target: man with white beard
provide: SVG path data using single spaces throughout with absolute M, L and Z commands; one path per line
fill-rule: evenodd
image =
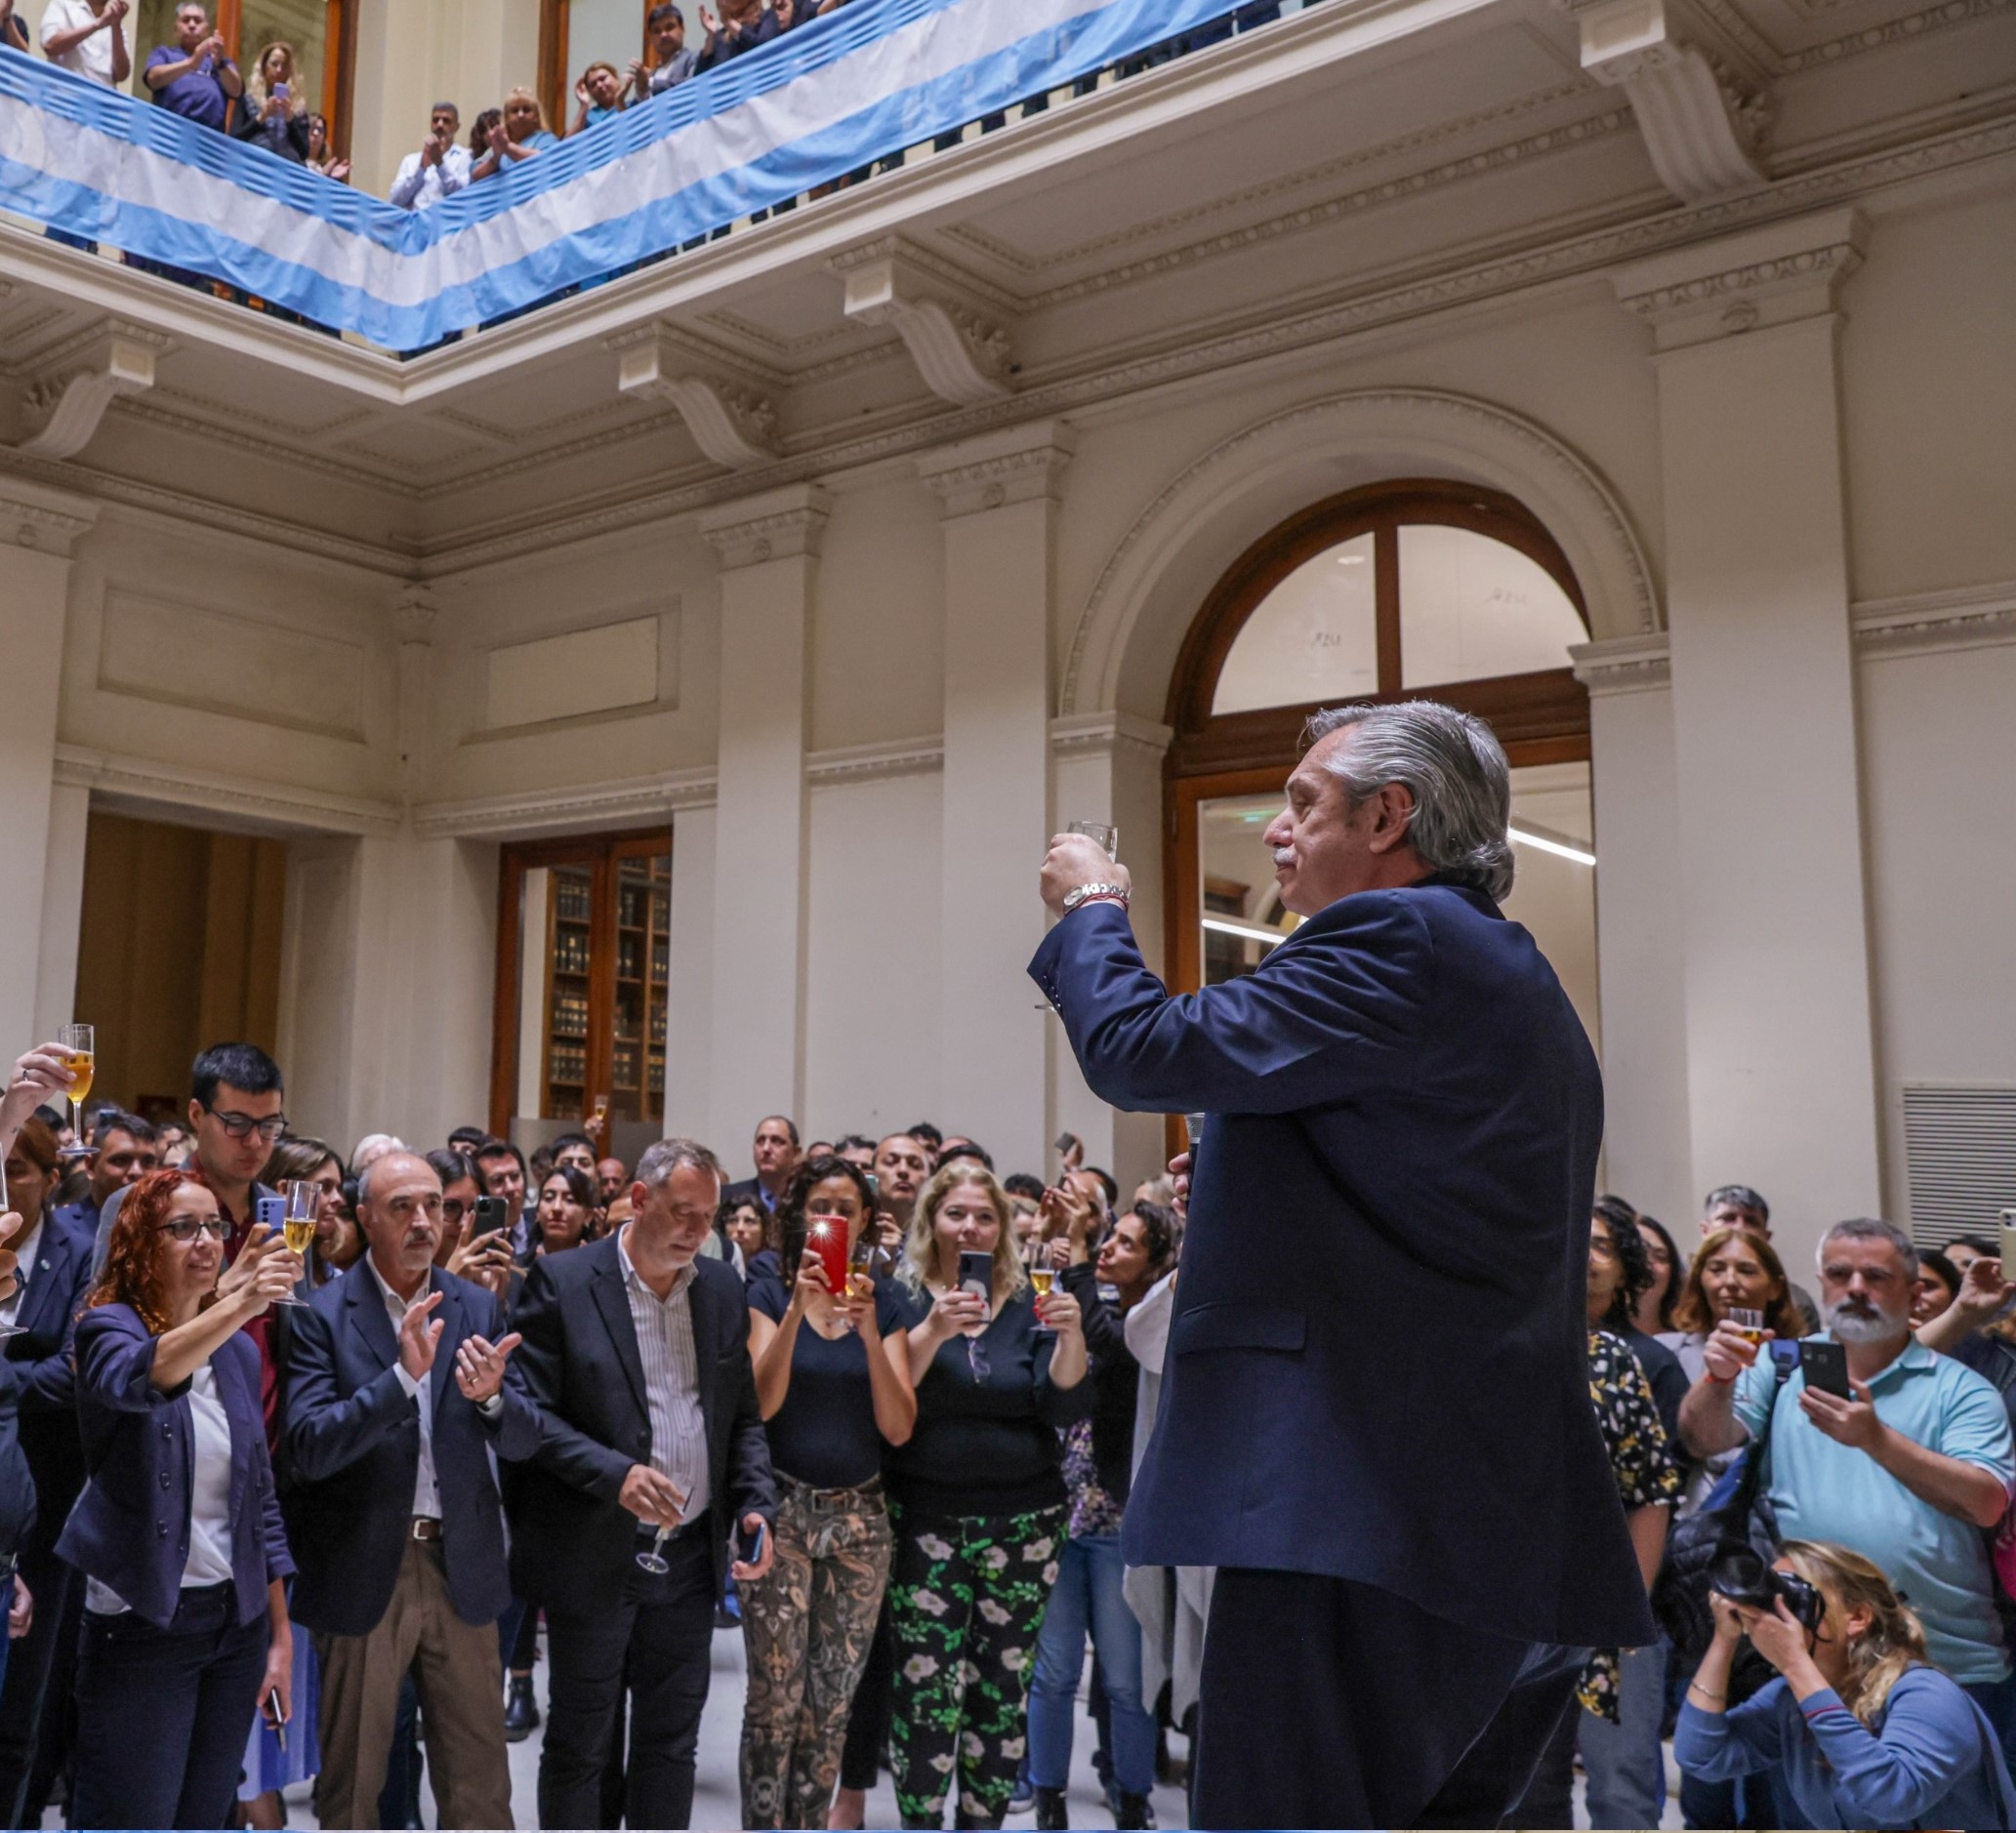
M 1704 1346 L 1706 1369 L 1682 1403 L 1679 1430 L 1689 1450 L 1700 1457 L 1731 1449 L 1756 1434 L 1771 1415 L 1769 1492 L 1781 1538 L 1839 1543 L 1874 1561 L 1922 1620 L 1930 1657 L 1977 1699 L 2009 1753 L 2016 1748 L 2016 1700 L 1983 1529 L 1995 1528 L 2006 1512 L 2016 1465 L 2008 1416 L 1994 1387 L 1960 1364 L 1924 1347 L 1913 1335 L 1909 1317 L 1919 1264 L 1910 1238 L 1888 1222 L 1860 1219 L 1838 1223 L 1822 1239 L 1818 1258 L 1822 1341 L 1843 1346 L 1850 1400 L 1811 1386 L 1795 1356 L 1774 1352 L 1790 1365 L 1785 1376 L 1732 1322 L 1719 1324 Z

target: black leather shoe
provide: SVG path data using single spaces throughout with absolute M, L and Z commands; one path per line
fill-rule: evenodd
M 1040 1833 L 1050 1833 L 1057 1829 L 1068 1829 L 1070 1824 L 1066 1803 L 1065 1792 L 1062 1788 L 1039 1786 L 1034 1789 L 1036 1818 L 1035 1824 Z
M 1121 1791 L 1118 1797 L 1118 1805 L 1115 1814 L 1115 1829 L 1146 1830 L 1154 1826 L 1151 1805 L 1147 1796 Z
M 535 1702 L 531 1677 L 512 1676 L 509 1683 L 504 1719 L 505 1734 L 508 1742 L 522 1741 L 541 1724 L 541 1718 Z

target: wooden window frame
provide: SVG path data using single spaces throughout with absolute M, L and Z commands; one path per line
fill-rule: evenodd
M 321 97 L 316 111 L 328 121 L 331 151 L 342 157 L 350 157 L 360 0 L 325 0 L 325 48 Z M 215 27 L 232 60 L 242 68 L 249 51 L 241 44 L 244 0 L 216 0 Z
M 1279 792 L 1299 754 L 1301 730 L 1323 702 L 1220 714 L 1212 712 L 1219 675 L 1240 631 L 1271 591 L 1298 566 L 1343 542 L 1371 533 L 1374 540 L 1378 691 L 1346 704 L 1386 704 L 1430 697 L 1488 720 L 1514 768 L 1590 758 L 1588 695 L 1570 668 L 1402 689 L 1399 530 L 1403 525 L 1434 524 L 1461 528 L 1510 546 L 1548 572 L 1588 628 L 1583 590 L 1560 545 L 1529 509 L 1504 493 L 1452 480 L 1409 478 L 1355 489 L 1311 505 L 1261 536 L 1229 566 L 1205 599 L 1184 639 L 1172 677 L 1166 719 L 1175 734 L 1165 759 L 1165 898 L 1168 984 L 1173 992 L 1195 991 L 1202 976 L 1197 816 L 1205 800 Z M 1180 1129 L 1172 1123 L 1171 1150 L 1181 1150 Z
M 541 0 L 538 51 L 538 74 L 537 91 L 552 132 L 562 136 L 570 118 L 569 106 L 572 97 L 569 51 L 570 0 Z M 648 59 L 649 46 L 647 20 L 658 0 L 641 0 L 638 20 L 639 55 Z M 697 22 L 697 11 L 692 0 L 679 0 L 690 26 Z

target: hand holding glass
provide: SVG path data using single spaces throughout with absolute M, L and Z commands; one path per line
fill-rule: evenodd
M 1082 821 L 1074 821 L 1068 824 L 1068 832 L 1090 838 L 1106 852 L 1109 858 L 1117 861 L 1118 835 L 1117 826 Z
M 95 1027 L 87 1024 L 70 1024 L 60 1028 L 57 1040 L 64 1053 L 65 1065 L 71 1076 L 71 1083 L 68 1093 L 73 1111 L 73 1130 L 75 1141 L 71 1150 L 72 1157 L 89 1151 L 81 1121 L 82 1105 L 92 1090 L 95 1074 Z
M 285 1246 L 302 1257 L 304 1265 L 302 1287 L 310 1286 L 309 1254 L 315 1240 L 322 1198 L 321 1186 L 307 1180 L 292 1180 L 284 1187 L 285 1206 L 281 1232 Z M 290 1295 L 283 1303 L 300 1306 L 308 1302 L 304 1296 Z

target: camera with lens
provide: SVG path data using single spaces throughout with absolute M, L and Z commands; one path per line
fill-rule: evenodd
M 1817 1588 L 1796 1573 L 1780 1571 L 1755 1547 L 1734 1542 L 1719 1553 L 1707 1569 L 1708 1589 L 1738 1605 L 1771 1613 L 1781 1598 L 1793 1618 L 1811 1634 L 1816 1632 L 1826 1613 L 1826 1600 Z

